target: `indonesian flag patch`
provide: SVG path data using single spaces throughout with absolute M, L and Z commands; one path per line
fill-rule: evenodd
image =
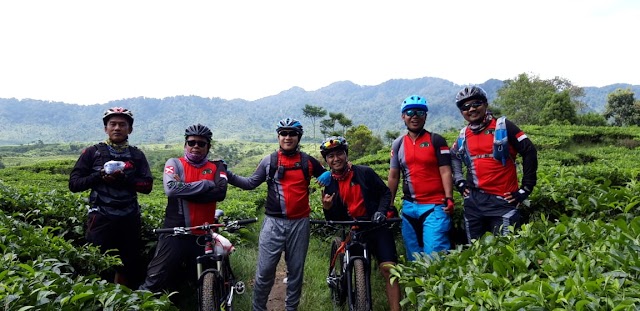
M 228 178 L 226 172 L 220 172 L 220 177 L 225 179 L 228 180 Z
M 164 172 L 166 173 L 164 174 L 174 174 L 175 171 L 173 166 L 165 166 Z

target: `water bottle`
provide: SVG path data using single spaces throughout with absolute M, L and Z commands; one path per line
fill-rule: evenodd
M 214 249 L 214 253 L 218 255 L 227 255 L 234 251 L 235 249 L 231 242 L 228 239 L 221 235 L 216 233 L 213 233 L 212 237 L 213 239 L 213 243 L 215 243 Z

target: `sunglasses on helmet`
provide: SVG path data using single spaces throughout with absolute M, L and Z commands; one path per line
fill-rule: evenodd
M 486 103 L 483 101 L 473 101 L 473 102 L 462 105 L 459 109 L 462 111 L 467 111 L 471 109 L 472 107 L 475 109 L 479 108 L 480 107 Z

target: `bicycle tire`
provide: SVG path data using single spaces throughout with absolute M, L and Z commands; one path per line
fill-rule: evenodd
M 344 253 L 339 254 L 332 269 L 331 266 L 331 262 L 342 243 L 342 238 L 338 237 L 335 237 L 332 243 L 331 247 L 331 251 L 329 261 L 330 266 L 329 271 L 329 276 L 337 280 L 334 286 L 330 286 L 330 293 L 332 301 L 334 305 L 341 306 L 345 304 L 346 298 L 346 285 L 343 281 L 344 277 L 343 276 L 343 265 Z
M 206 270 L 201 277 L 199 291 L 199 310 L 202 311 L 211 311 L 209 310 L 217 311 L 221 310 L 221 305 L 220 289 L 217 287 L 220 286 L 219 276 L 216 270 Z
M 367 284 L 365 272 L 365 267 L 364 260 L 360 259 L 354 259 L 353 264 L 354 292 L 353 290 L 354 298 L 354 311 L 371 311 L 371 309 L 369 297 L 367 297 L 368 288 L 369 284 Z

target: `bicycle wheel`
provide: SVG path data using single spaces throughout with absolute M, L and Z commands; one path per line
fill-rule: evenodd
M 354 310 L 359 311 L 370 311 L 371 309 L 369 298 L 367 296 L 368 288 L 369 284 L 367 282 L 365 273 L 365 265 L 363 259 L 355 259 L 353 262 L 354 296 Z
M 343 265 L 344 253 L 339 254 L 333 267 L 330 266 L 328 282 L 329 283 L 331 298 L 334 304 L 335 305 L 339 306 L 343 305 L 346 300 L 346 285 L 343 281 L 344 278 L 342 274 L 343 270 Z M 330 257 L 330 264 L 342 242 L 342 239 L 339 237 L 335 237 L 332 243 Z
M 214 270 L 207 270 L 200 276 L 199 297 L 199 311 L 217 311 L 221 310 L 221 293 L 218 287 L 220 282 L 218 272 Z

